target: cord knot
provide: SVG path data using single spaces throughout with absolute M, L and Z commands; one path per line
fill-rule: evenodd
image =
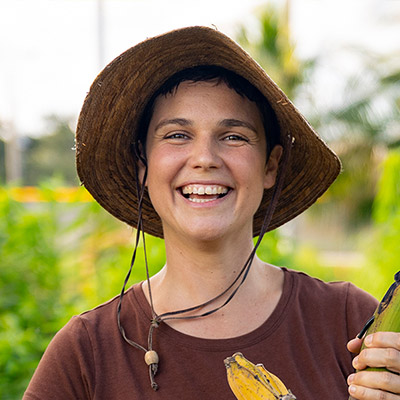
M 160 321 L 156 318 L 155 318 L 151 320 L 151 325 L 156 328 L 158 328 L 160 324 Z

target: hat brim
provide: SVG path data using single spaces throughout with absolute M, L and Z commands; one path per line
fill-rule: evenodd
M 219 31 L 205 27 L 190 27 L 173 31 L 147 40 L 127 50 L 108 65 L 94 81 L 86 98 L 78 120 L 76 136 L 76 158 L 78 174 L 82 183 L 100 205 L 113 215 L 133 227 L 137 227 L 138 211 L 138 200 L 136 188 L 135 165 L 136 161 L 131 147 L 137 133 L 139 121 L 145 106 L 155 91 L 173 74 L 187 68 L 202 65 L 217 65 L 236 72 L 257 87 L 270 103 L 277 116 L 282 142 L 285 143 L 284 137 L 290 132 L 294 140 L 281 194 L 268 230 L 275 229 L 303 212 L 323 194 L 339 174 L 341 167 L 338 157 L 330 150 L 286 96 L 259 65 L 237 44 Z M 158 237 L 163 237 L 162 223 L 146 192 L 143 203 L 142 214 L 144 231 Z M 261 204 L 254 217 L 253 231 L 255 237 L 259 234 L 272 193 L 271 189 L 265 191 Z

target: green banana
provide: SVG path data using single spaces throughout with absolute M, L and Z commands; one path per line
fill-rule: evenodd
M 400 270 L 394 275 L 394 283 L 390 286 L 376 310 L 374 314 L 357 337 L 360 338 L 373 333 L 381 331 L 400 332 Z M 385 368 L 374 368 L 368 367 L 363 370 L 374 371 L 385 371 Z M 348 400 L 355 400 L 351 395 Z M 366 347 L 363 343 L 361 350 L 362 350 Z

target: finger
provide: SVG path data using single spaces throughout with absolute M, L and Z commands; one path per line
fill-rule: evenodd
M 393 372 L 400 373 L 400 351 L 393 348 L 364 348 L 358 356 L 353 359 L 353 367 L 358 370 L 362 370 L 367 367 L 380 368 L 378 367 L 386 368 Z
M 354 399 L 363 400 L 377 400 L 375 399 L 384 400 L 399 400 L 400 396 L 392 393 L 386 392 L 381 391 L 376 389 L 372 389 L 360 386 L 355 385 L 351 385 L 349 388 L 349 393 Z
M 371 334 L 366 337 L 364 342 L 366 347 L 381 347 L 379 348 L 391 347 L 395 349 L 400 350 L 400 332 L 375 332 L 377 333 Z
M 351 340 L 347 343 L 347 346 L 348 350 L 352 353 L 359 353 L 361 348 L 362 343 L 362 339 L 356 338 Z
M 361 387 L 384 391 L 394 393 L 400 393 L 400 376 L 394 373 L 386 371 L 362 371 L 348 376 L 348 384 L 351 386 Z M 400 399 L 400 396 L 397 398 Z

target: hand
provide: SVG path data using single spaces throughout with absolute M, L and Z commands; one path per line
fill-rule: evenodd
M 364 340 L 365 348 L 360 352 L 362 340 L 357 338 L 350 341 L 347 346 L 352 353 L 356 353 L 361 352 L 353 359 L 353 367 L 358 370 L 362 370 L 368 367 L 384 367 L 392 372 L 382 371 L 361 371 L 348 377 L 349 391 L 350 395 L 355 399 L 364 400 L 400 400 L 400 333 L 392 332 L 378 332 L 367 336 Z

